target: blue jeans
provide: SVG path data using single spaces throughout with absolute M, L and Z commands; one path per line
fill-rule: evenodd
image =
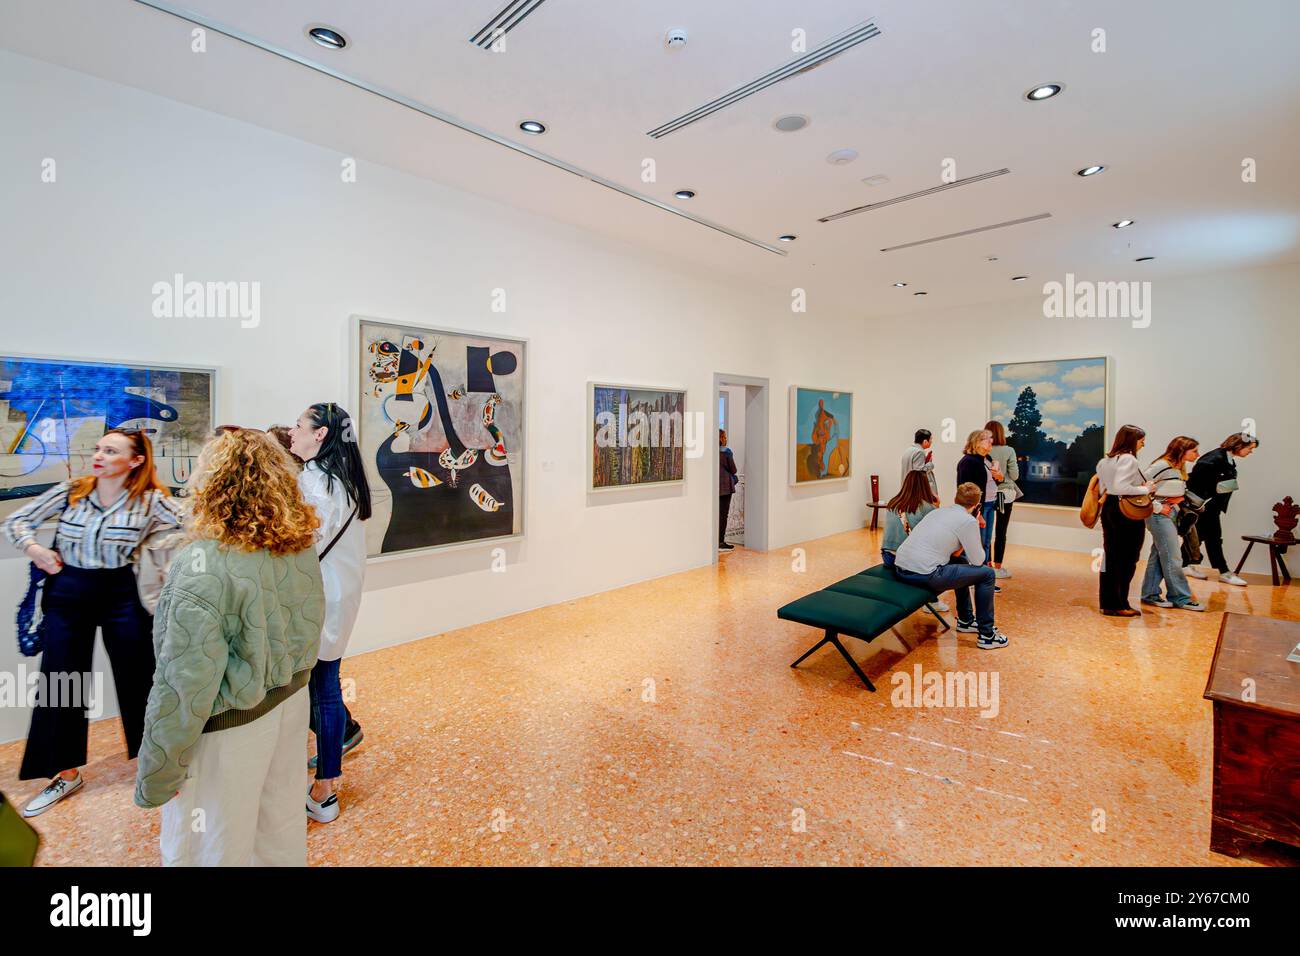
M 883 564 L 887 567 L 891 568 L 895 567 L 895 552 L 886 550 L 882 550 L 881 555 Z
M 985 553 L 985 564 L 990 563 L 992 554 L 991 545 L 994 531 L 996 508 L 996 498 L 992 501 L 987 501 L 982 504 L 981 512 L 985 522 L 984 526 L 980 531 L 981 542 Z
M 1176 606 L 1182 606 L 1194 601 L 1182 564 L 1180 539 L 1177 533 L 1176 512 L 1172 515 L 1153 514 L 1146 519 L 1146 525 L 1152 536 L 1153 542 L 1140 592 L 1144 601 L 1161 601 L 1161 586 L 1162 578 L 1165 583 L 1169 601 Z
M 316 733 L 318 761 L 315 775 L 317 779 L 333 779 L 341 776 L 342 751 L 347 714 L 343 701 L 339 676 L 341 660 L 317 661 L 311 673 L 308 683 L 312 718 L 311 724 Z
M 995 629 L 994 608 L 994 594 L 995 574 L 993 569 L 987 565 L 971 566 L 963 556 L 951 559 L 950 563 L 939 567 L 928 575 L 914 573 L 895 564 L 894 572 L 901 581 L 928 589 L 937 596 L 950 588 L 955 592 L 958 622 L 970 622 L 974 616 L 980 635 L 992 635 Z M 975 592 L 975 607 L 973 615 L 970 590 L 973 585 Z

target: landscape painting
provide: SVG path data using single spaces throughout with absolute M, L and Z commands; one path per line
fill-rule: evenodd
M 852 392 L 791 386 L 791 443 L 792 454 L 790 483 L 795 485 L 848 479 L 851 475 L 852 455 Z
M 360 394 L 358 408 L 360 448 L 372 487 L 373 517 L 365 525 L 369 557 L 451 546 L 523 534 L 523 506 L 526 348 L 522 340 L 412 326 L 362 318 L 358 320 Z
M 602 490 L 656 484 L 684 482 L 685 440 L 684 432 L 686 394 L 684 390 L 615 385 L 589 382 L 589 410 L 590 490 Z
M 1100 357 L 1039 362 L 995 364 L 990 367 L 989 390 L 989 417 L 1004 423 L 1008 443 L 1016 452 L 1020 473 L 1018 484 L 1024 493 L 1023 503 L 1079 508 L 1096 465 L 1106 452 L 1106 430 L 1108 419 L 1108 359 Z
M 108 428 L 142 428 L 151 440 L 159 480 L 175 492 L 180 490 L 188 478 L 199 451 L 213 429 L 213 405 L 215 370 L 0 355 L 0 519 L 59 482 L 90 474 L 95 444 Z

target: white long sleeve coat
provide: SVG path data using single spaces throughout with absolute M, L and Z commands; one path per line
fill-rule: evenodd
M 354 516 L 346 531 L 321 563 L 326 609 L 318 659 L 326 661 L 336 660 L 344 656 L 360 606 L 365 567 L 365 540 L 363 524 L 359 517 Z M 309 461 L 299 475 L 300 488 L 307 503 L 314 507 L 322 525 L 316 532 L 316 548 L 318 553 L 324 550 L 337 534 L 355 507 L 341 482 L 335 479 L 331 490 L 326 475 L 314 461 Z

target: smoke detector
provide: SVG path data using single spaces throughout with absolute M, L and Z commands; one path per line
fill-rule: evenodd
M 665 44 L 668 49 L 675 50 L 685 47 L 688 38 L 686 30 L 681 28 L 676 28 L 669 31 L 665 37 Z

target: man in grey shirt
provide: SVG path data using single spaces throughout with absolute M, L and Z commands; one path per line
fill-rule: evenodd
M 906 475 L 912 471 L 922 471 L 926 473 L 933 493 L 938 496 L 937 480 L 934 473 L 934 467 L 931 448 L 932 442 L 932 433 L 926 429 L 918 429 L 914 435 L 914 444 L 906 449 L 902 457 L 900 483 L 906 480 Z
M 997 629 L 994 619 L 995 572 L 993 568 L 983 565 L 985 556 L 978 522 L 972 513 L 980 508 L 984 495 L 977 485 L 967 482 L 958 487 L 954 505 L 931 511 L 915 526 L 896 552 L 894 571 L 900 581 L 925 588 L 937 595 L 949 589 L 955 590 L 959 633 L 978 633 L 977 645 L 984 650 L 1007 646 L 1008 638 Z M 970 589 L 975 588 L 975 605 L 973 613 Z

